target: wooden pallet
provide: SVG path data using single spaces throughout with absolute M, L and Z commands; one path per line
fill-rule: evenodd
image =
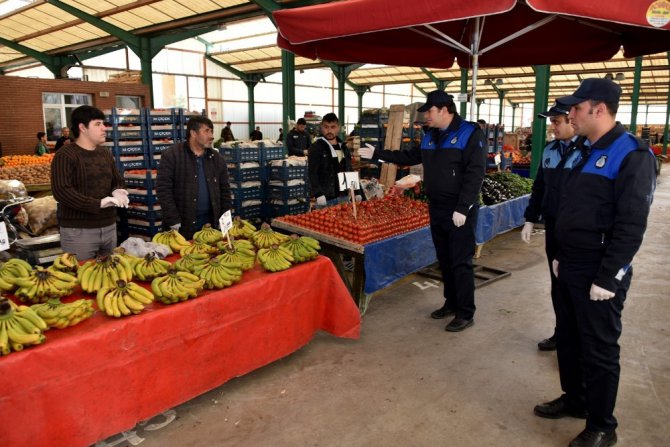
M 403 126 L 405 122 L 405 105 L 391 105 L 389 115 L 388 126 L 386 130 L 386 135 L 384 145 L 384 150 L 400 150 L 402 139 Z M 394 185 L 396 179 L 397 169 L 397 165 L 392 163 L 384 163 L 381 170 L 380 183 L 388 189 Z

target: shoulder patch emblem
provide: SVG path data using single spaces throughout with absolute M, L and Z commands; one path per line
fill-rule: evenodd
M 597 159 L 599 160 L 596 160 L 595 165 L 598 168 L 603 168 L 605 165 L 607 161 L 607 155 L 602 155 L 602 156 Z
M 457 137 L 453 137 L 450 142 L 451 144 L 455 144 L 457 141 L 458 140 Z

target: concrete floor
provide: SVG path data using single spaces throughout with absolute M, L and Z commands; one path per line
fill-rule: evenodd
M 538 352 L 536 342 L 552 334 L 554 319 L 548 294 L 549 279 L 543 249 L 543 233 L 536 233 L 530 246 L 521 242 L 518 230 L 500 236 L 485 246 L 478 263 L 511 271 L 513 276 L 477 290 L 476 325 L 462 333 L 444 332 L 445 321 L 431 320 L 428 314 L 443 303 L 441 289 L 422 276 L 411 276 L 374 297 L 363 320 L 361 340 L 355 341 L 338 339 L 327 334 L 318 334 L 307 346 L 288 357 L 224 385 L 174 409 L 177 419 L 151 432 L 146 425 L 136 427 L 132 437 L 115 445 L 135 445 L 143 437 L 142 447 L 249 446 L 520 446 L 564 446 L 584 428 L 582 419 L 545 420 L 532 415 L 533 405 L 560 396 L 555 353 Z M 617 407 L 619 446 L 670 446 L 670 358 L 668 320 L 670 316 L 670 271 L 667 265 L 670 246 L 670 168 L 667 164 L 658 186 L 646 238 L 635 260 L 635 276 L 623 316 L 622 370 Z M 99 445 L 111 445 L 120 438 L 116 436 Z M 163 415 L 150 421 L 161 426 Z

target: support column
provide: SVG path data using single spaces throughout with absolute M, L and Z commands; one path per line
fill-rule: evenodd
M 254 131 L 256 123 L 255 122 L 255 87 L 259 80 L 246 80 L 245 83 L 247 87 L 248 91 L 248 122 L 249 136 Z
M 634 85 L 633 83 L 632 102 L 631 114 L 630 133 L 636 134 L 637 121 L 638 107 L 640 88 L 640 83 L 642 63 L 642 56 L 635 57 Z
M 340 122 L 342 132 L 346 123 L 345 116 L 345 83 L 347 75 L 346 74 L 346 67 L 342 65 L 337 65 L 337 69 L 335 73 L 337 79 L 338 89 L 338 118 Z
M 500 90 L 498 91 L 499 103 L 499 115 L 498 124 L 501 125 L 503 124 L 503 118 L 504 102 L 504 98 L 507 91 L 505 90 Z
M 512 121 L 511 132 L 514 132 L 515 126 L 515 113 L 516 109 L 518 106 L 518 104 L 514 103 L 511 104 L 512 108 Z
M 484 104 L 484 99 L 476 99 L 476 119 L 479 120 L 480 114 L 480 107 L 483 102 Z
M 550 74 L 550 67 L 546 65 L 533 66 L 535 73 L 535 93 L 532 143 L 531 164 L 531 178 L 535 178 L 540 162 L 546 139 L 546 119 L 537 117 L 538 114 L 543 112 L 547 109 L 548 101 L 549 82 Z
M 464 68 L 460 68 L 460 93 L 467 94 L 468 90 L 468 71 Z M 465 117 L 467 112 L 467 101 L 461 102 L 460 107 L 460 113 L 461 117 Z
M 359 121 L 360 121 L 362 114 L 363 100 L 363 96 L 366 92 L 368 88 L 362 87 L 357 87 L 355 90 L 356 93 L 358 98 L 358 111 Z
M 140 40 L 140 46 L 139 51 L 134 51 L 140 59 L 141 69 L 141 77 L 142 83 L 148 87 L 149 91 L 149 96 L 151 100 L 151 105 L 155 104 L 152 74 L 153 76 L 152 65 L 153 52 L 151 48 L 150 39 L 141 37 Z
M 282 118 L 283 128 L 287 133 L 289 129 L 288 122 L 289 116 L 296 121 L 295 90 L 295 58 L 294 54 L 282 49 L 282 111 L 283 115 Z

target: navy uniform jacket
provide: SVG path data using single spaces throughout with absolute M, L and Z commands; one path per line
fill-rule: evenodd
M 558 257 L 559 261 L 566 259 L 577 261 L 600 261 L 600 268 L 593 283 L 609 291 L 615 291 L 618 282 L 628 269 L 642 241 L 653 196 L 656 176 L 654 156 L 645 142 L 626 131 L 618 122 L 614 128 L 590 146 L 582 145 L 582 159 L 568 174 L 563 190 L 556 225 L 556 238 L 560 247 Z
M 479 193 L 485 173 L 488 150 L 484 134 L 477 123 L 465 121 L 456 113 L 446 130 L 431 129 L 424 136 L 420 145 L 410 150 L 399 151 L 375 150 L 374 158 L 403 165 L 412 165 L 423 163 L 425 189 L 430 201 L 430 206 L 445 208 L 451 208 L 460 213 L 466 215 L 471 207 L 478 202 Z
M 544 148 L 541 161 L 532 188 L 532 192 L 524 216 L 527 222 L 537 223 L 542 215 L 546 219 L 555 220 L 558 210 L 561 185 L 566 174 L 573 165 L 579 161 L 581 154 L 580 150 L 575 150 L 577 142 L 577 136 L 570 142 L 562 157 L 560 153 L 561 140 L 553 140 Z

